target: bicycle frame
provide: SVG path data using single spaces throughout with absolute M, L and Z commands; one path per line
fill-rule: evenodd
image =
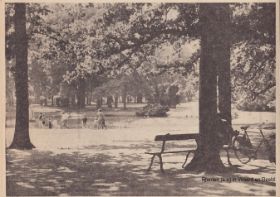
M 256 148 L 251 149 L 255 151 L 252 152 L 252 156 L 249 157 L 256 159 L 257 158 L 257 154 L 261 146 L 264 144 L 266 145 L 266 150 L 271 149 L 270 145 L 268 141 L 265 137 L 261 128 L 259 128 L 259 132 L 261 135 L 262 139 Z M 252 145 L 251 140 L 247 132 L 247 127 L 245 130 L 244 128 L 242 129 L 244 133 Z

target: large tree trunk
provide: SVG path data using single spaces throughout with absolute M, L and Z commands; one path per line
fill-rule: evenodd
M 85 103 L 86 87 L 86 83 L 84 79 L 80 79 L 78 86 L 77 93 L 77 105 L 79 108 L 83 108 L 85 107 Z
M 28 67 L 27 62 L 28 46 L 26 32 L 26 15 L 25 17 L 26 9 L 26 5 L 22 3 L 15 3 L 15 31 L 16 41 L 15 45 L 16 61 L 15 76 L 16 98 L 16 118 L 15 131 L 13 141 L 9 148 L 22 149 L 31 149 L 35 146 L 31 143 L 29 135 L 29 112 L 28 89 Z
M 217 63 L 218 69 L 218 107 L 222 117 L 224 118 L 231 124 L 231 89 L 230 62 L 230 49 L 231 41 L 230 34 L 231 36 L 230 28 L 231 30 L 230 23 L 230 10 L 229 6 L 224 6 L 224 10 L 223 15 L 224 20 L 222 22 L 224 23 L 220 26 L 224 27 L 223 29 L 223 33 L 221 34 L 216 47 L 220 49 L 217 52 L 218 57 L 220 61 Z
M 217 128 L 217 67 L 220 63 L 221 60 L 218 54 L 222 53 L 221 50 L 225 50 L 225 48 L 218 46 L 224 44 L 220 41 L 220 37 L 224 35 L 226 31 L 223 28 L 224 20 L 228 20 L 228 6 L 224 4 L 201 4 L 200 9 L 201 35 L 201 46 L 200 69 L 200 84 L 199 107 L 199 127 L 200 139 L 198 144 L 198 148 L 191 162 L 186 166 L 185 170 L 192 170 L 212 172 L 220 172 L 225 170 L 225 167 L 221 161 L 219 153 L 222 146 L 220 140 L 217 136 L 218 129 Z

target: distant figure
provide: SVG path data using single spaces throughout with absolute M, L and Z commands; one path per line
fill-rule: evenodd
M 48 128 L 51 129 L 52 129 L 53 125 L 52 123 L 52 119 L 53 118 L 49 117 L 48 124 Z
M 85 113 L 82 115 L 82 126 L 85 128 L 87 124 L 87 117 Z
M 98 109 L 97 116 L 97 129 L 101 129 L 100 128 L 102 129 L 106 128 L 105 121 L 105 117 L 103 111 L 102 113 L 102 109 Z
M 39 118 L 38 118 L 41 124 L 40 123 L 41 127 L 44 127 L 46 122 L 44 113 L 40 113 Z
M 43 113 L 40 113 L 38 119 L 40 120 L 38 121 L 42 121 L 43 115 Z
M 68 128 L 68 127 L 67 123 L 70 116 L 69 113 L 64 112 L 62 113 L 61 122 L 61 128 L 65 128 L 63 127 L 67 128 Z

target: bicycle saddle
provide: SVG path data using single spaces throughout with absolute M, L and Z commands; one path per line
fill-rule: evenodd
M 249 127 L 249 125 L 247 125 L 239 127 L 243 130 L 247 130 Z

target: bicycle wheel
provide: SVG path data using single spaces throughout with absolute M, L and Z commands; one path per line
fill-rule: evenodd
M 252 148 L 248 146 L 243 142 L 243 138 L 241 136 L 237 136 L 233 141 L 233 149 L 236 157 L 240 162 L 244 164 L 248 163 L 251 159 L 252 152 Z
M 276 143 L 275 134 L 273 139 L 273 137 L 270 138 L 270 140 L 266 141 L 266 151 L 268 155 L 269 159 L 269 160 L 271 163 L 275 163 L 276 165 L 276 150 L 274 149 L 276 149 L 275 145 L 276 147 Z

